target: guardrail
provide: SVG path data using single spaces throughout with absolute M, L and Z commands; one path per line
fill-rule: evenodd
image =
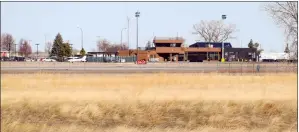
M 204 72 L 237 73 L 282 73 L 280 72 L 289 73 L 297 73 L 297 63 L 271 63 L 241 62 L 230 62 L 222 63 L 218 62 L 188 63 L 184 62 L 176 63 L 151 63 L 143 64 L 139 65 L 134 63 L 108 63 L 86 62 L 76 62 L 72 63 L 68 62 L 1 62 L 1 71 L 10 70 L 10 71 L 33 70 L 54 70 L 85 71 L 90 71 L 103 70 L 101 71 L 110 70 L 115 71 L 119 70 L 139 71 L 145 70 L 150 71 L 167 71 L 172 70 L 170 71 L 192 72 L 190 71 L 197 72 Z

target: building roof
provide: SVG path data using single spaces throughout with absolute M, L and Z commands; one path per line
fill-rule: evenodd
M 157 44 L 158 43 L 169 43 L 167 44 L 174 43 L 183 43 L 184 41 L 185 40 L 181 37 L 156 37 L 153 39 L 153 43 Z
M 222 48 L 222 43 L 220 42 L 197 42 L 193 44 L 188 47 L 208 47 L 205 45 L 209 44 L 213 45 L 214 48 Z M 225 42 L 224 45 L 225 48 L 232 48 L 232 47 L 231 43 Z

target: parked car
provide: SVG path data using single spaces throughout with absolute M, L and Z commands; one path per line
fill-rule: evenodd
M 25 61 L 25 57 L 15 57 L 15 61 Z
M 9 61 L 9 57 L 1 57 L 1 61 Z

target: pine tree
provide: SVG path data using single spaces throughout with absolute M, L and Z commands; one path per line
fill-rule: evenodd
M 254 48 L 258 49 L 259 45 L 260 44 L 256 42 L 253 46 L 253 48 Z
M 70 57 L 72 55 L 72 51 L 71 47 L 69 43 L 65 43 L 63 44 L 64 50 L 64 55 L 62 56 Z
M 85 56 L 86 53 L 83 47 L 80 51 L 80 54 L 81 56 Z
M 290 52 L 289 48 L 288 43 L 287 44 L 284 51 L 286 53 L 290 53 Z
M 253 48 L 254 47 L 253 40 L 251 39 L 248 45 L 248 48 Z
M 63 40 L 61 35 L 62 34 L 58 33 L 55 38 L 51 51 L 51 56 L 56 56 L 59 61 L 61 61 L 65 53 L 64 52 Z

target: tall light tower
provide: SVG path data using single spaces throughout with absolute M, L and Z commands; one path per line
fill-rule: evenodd
M 224 53 L 224 41 L 222 41 L 222 55 L 221 62 L 225 62 Z M 222 15 L 222 21 L 223 21 L 227 18 L 226 15 Z
M 130 34 L 129 32 L 130 26 L 130 19 L 131 18 L 127 17 L 127 45 L 129 50 L 129 48 L 130 36 L 129 38 Z
M 40 44 L 35 44 L 37 47 L 37 54 L 36 59 L 38 59 L 38 45 Z
M 135 15 L 137 23 L 137 34 L 135 35 L 137 35 L 136 39 L 137 45 L 136 49 L 137 51 L 137 56 L 136 57 L 138 62 L 138 19 L 140 16 L 140 12 L 138 11 L 134 13 L 136 14 Z
M 123 44 L 122 40 L 123 36 L 122 37 L 123 33 L 123 30 L 126 30 L 128 28 L 122 28 L 121 33 L 121 40 L 120 45 L 121 43 L 121 48 L 123 48 Z
M 78 28 L 81 30 L 81 47 L 83 50 L 83 31 L 81 27 L 80 28 L 78 24 L 77 27 Z

